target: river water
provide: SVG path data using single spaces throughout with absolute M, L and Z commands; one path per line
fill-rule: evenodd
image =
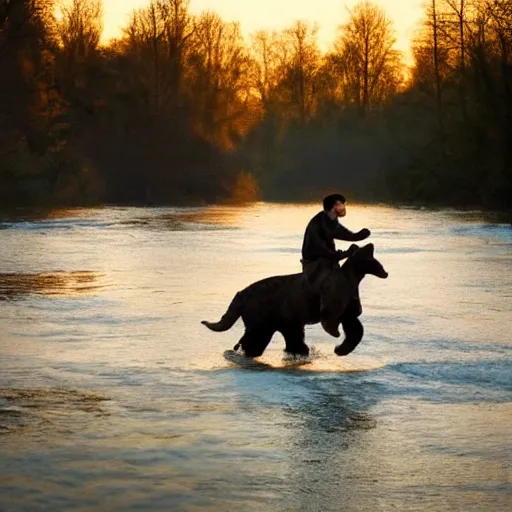
M 43 214 L 20 212 L 1 218 L 0 230 L 0 511 L 368 511 L 373 510 L 510 511 L 512 504 L 512 227 L 474 213 L 396 209 L 390 207 L 349 205 L 344 224 L 352 230 L 370 227 L 376 255 L 391 276 L 385 281 L 369 275 L 361 285 L 365 338 L 353 354 L 341 359 L 332 353 L 336 342 L 317 325 L 307 327 L 306 341 L 313 349 L 313 357 L 300 363 L 283 360 L 283 339 L 277 334 L 259 363 L 237 364 L 223 357 L 243 333 L 241 321 L 226 333 L 210 333 L 199 321 L 219 319 L 235 292 L 263 276 L 300 272 L 300 249 L 304 227 L 319 206 L 259 204 L 249 207 L 170 208 L 113 208 L 62 210 Z

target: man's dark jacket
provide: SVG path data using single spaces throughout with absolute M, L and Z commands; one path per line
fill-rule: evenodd
M 331 219 L 325 211 L 321 211 L 311 219 L 306 229 L 303 242 L 302 251 L 302 259 L 306 262 L 312 262 L 321 258 L 329 260 L 334 262 L 342 259 L 341 251 L 336 251 L 334 240 L 337 239 L 351 242 L 355 242 L 363 240 L 368 237 L 370 233 L 367 229 L 363 229 L 355 234 L 339 223 L 337 218 Z

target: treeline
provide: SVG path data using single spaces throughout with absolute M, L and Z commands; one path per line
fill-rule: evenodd
M 511 209 L 512 205 L 512 0 L 429 0 L 423 28 L 413 46 L 414 62 L 411 79 L 406 89 L 387 106 L 386 122 L 392 142 L 385 166 L 386 183 L 392 197 L 413 202 L 451 204 Z
M 238 23 L 226 23 L 212 11 L 192 16 L 186 0 L 153 0 L 144 8 L 133 12 L 121 38 L 101 46 L 102 10 L 101 0 L 68 0 L 58 11 L 54 0 L 0 0 L 0 200 L 2 204 L 179 203 L 252 200 L 260 197 L 273 200 L 315 199 L 326 190 L 341 190 L 355 198 L 427 204 L 435 203 L 502 208 L 512 207 L 512 0 L 430 0 L 413 46 L 414 63 L 409 71 L 396 47 L 393 26 L 381 8 L 364 0 L 351 11 L 329 53 L 319 51 L 316 27 L 301 20 L 281 32 L 257 32 L 244 42 Z

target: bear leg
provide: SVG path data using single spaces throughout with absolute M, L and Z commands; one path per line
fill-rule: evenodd
M 253 358 L 261 356 L 270 342 L 275 331 L 267 329 L 249 327 L 239 341 L 238 346 L 241 346 L 246 356 Z
M 364 332 L 363 326 L 357 317 L 342 315 L 341 322 L 345 334 L 345 338 L 343 342 L 335 347 L 335 353 L 339 356 L 345 356 L 352 352 L 362 340 Z
M 293 355 L 308 356 L 310 350 L 308 346 L 304 342 L 305 337 L 305 333 L 304 326 L 289 326 L 282 329 L 281 332 L 283 334 L 285 341 L 285 352 Z

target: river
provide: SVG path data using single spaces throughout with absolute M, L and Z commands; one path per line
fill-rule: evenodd
M 259 363 L 238 365 L 222 355 L 236 343 L 244 330 L 240 321 L 227 333 L 213 333 L 200 324 L 201 320 L 219 320 L 235 292 L 266 276 L 300 272 L 300 248 L 305 224 L 320 208 L 316 205 L 258 203 L 249 207 L 157 208 L 113 207 L 13 213 L 0 218 L 0 511 L 370 511 L 504 511 L 512 509 L 512 227 L 474 212 L 434 211 L 350 204 L 343 223 L 352 230 L 370 227 L 376 255 L 390 275 L 386 281 L 368 275 L 361 285 L 365 337 L 354 353 L 341 359 L 332 352 L 337 341 L 316 325 L 307 327 L 306 341 L 313 350 L 312 358 L 299 364 L 282 359 L 283 339 L 277 334 Z

